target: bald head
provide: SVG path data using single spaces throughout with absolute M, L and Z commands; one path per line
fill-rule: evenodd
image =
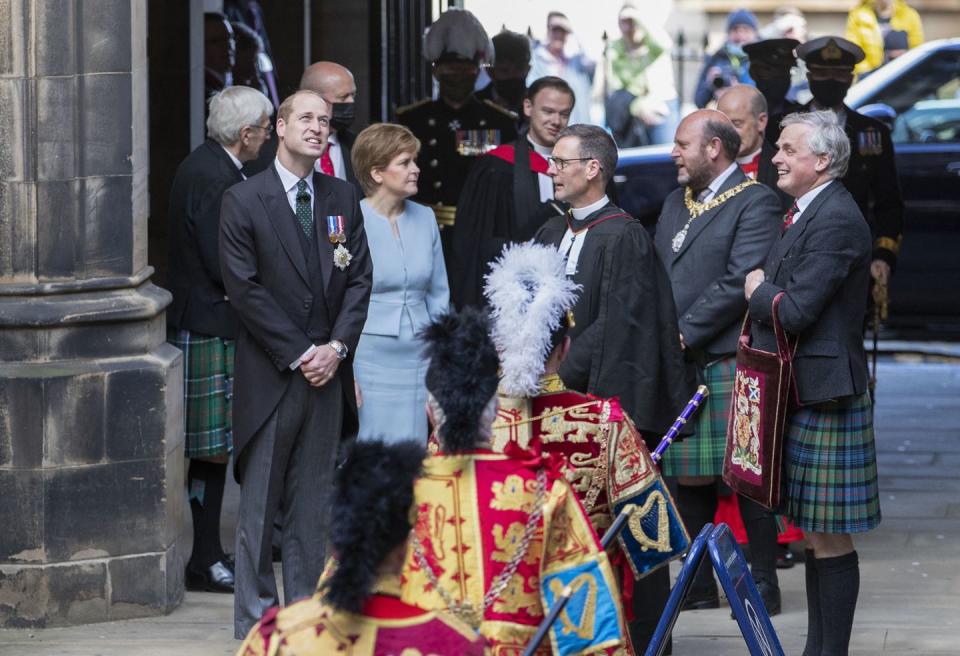
M 766 101 L 762 93 L 753 86 L 745 85 L 735 85 L 724 92 L 718 101 L 717 109 L 728 117 L 739 135 L 741 142 L 738 157 L 745 157 L 758 151 L 762 146 L 768 118 Z
M 313 64 L 306 69 L 302 75 L 299 88 L 303 90 L 311 90 L 317 92 L 329 103 L 336 103 L 355 102 L 356 88 L 353 75 L 346 67 L 333 62 L 321 61 Z
M 731 121 L 723 113 L 707 109 L 694 112 L 682 120 L 675 135 L 675 145 L 671 154 L 678 169 L 678 181 L 681 185 L 689 186 L 698 191 L 704 188 L 736 159 L 740 144 L 740 139 Z

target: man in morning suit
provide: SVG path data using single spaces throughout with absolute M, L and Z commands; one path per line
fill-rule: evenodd
M 782 224 L 780 202 L 773 191 L 745 175 L 736 162 L 741 140 L 730 118 L 717 110 L 700 110 L 685 118 L 677 129 L 672 155 L 678 171 L 679 188 L 667 196 L 656 228 L 655 247 L 670 279 L 679 319 L 679 337 L 687 364 L 711 391 L 695 421 L 695 434 L 670 448 L 664 459 L 664 474 L 678 477 L 678 506 L 690 534 L 696 536 L 705 524 L 713 521 L 717 509 L 719 477 L 722 473 L 730 398 L 733 385 L 737 344 L 746 304 L 740 291 L 747 273 L 761 264 L 779 233 Z M 780 611 L 780 594 L 776 569 L 776 523 L 773 515 L 751 500 L 740 497 L 740 505 L 751 546 L 753 577 L 770 614 Z M 700 568 L 682 609 L 717 608 L 720 601 L 710 566 Z
M 280 104 L 276 130 L 279 142 L 275 163 L 261 173 L 230 189 L 224 196 L 221 216 L 220 259 L 226 290 L 242 322 L 237 344 L 234 395 L 235 476 L 241 486 L 236 549 L 235 638 L 242 639 L 267 608 L 278 603 L 271 553 L 273 520 L 279 511 L 282 521 L 283 589 L 286 603 L 312 595 L 324 563 L 331 486 L 340 435 L 355 432 L 357 419 L 351 360 L 366 317 L 373 276 L 356 188 L 313 169 L 326 146 L 330 115 L 328 104 L 314 91 L 298 91 Z
M 807 105 L 806 110 L 830 110 L 835 113 L 851 144 L 850 160 L 842 182 L 853 197 L 871 229 L 873 240 L 873 256 L 870 268 L 872 278 L 878 283 L 886 284 L 895 265 L 902 238 L 904 206 L 897 174 L 890 130 L 881 122 L 852 110 L 844 104 L 844 98 L 852 83 L 854 66 L 864 59 L 864 52 L 855 44 L 840 37 L 826 36 L 806 42 L 797 48 L 797 56 L 806 62 L 813 100 Z
M 784 439 L 782 481 L 784 514 L 805 533 L 810 547 L 805 557 L 808 628 L 804 656 L 847 654 L 859 589 L 859 563 L 851 535 L 875 528 L 881 520 L 872 406 L 867 389 L 867 365 L 861 330 L 873 257 L 870 233 L 853 197 L 841 183 L 850 156 L 850 145 L 835 112 L 823 111 L 787 115 L 773 162 L 781 175 L 779 185 L 796 200 L 784 221 L 785 230 L 768 255 L 763 268 L 748 273 L 743 291 L 749 303 L 753 347 L 775 353 L 777 349 L 772 323 L 772 303 L 782 293 L 777 313 L 788 338 L 797 340 L 794 370 L 799 408 L 788 414 Z
M 767 102 L 764 96 L 757 88 L 747 85 L 737 85 L 725 92 L 718 102 L 716 109 L 727 116 L 740 137 L 740 145 L 736 161 L 746 176 L 763 184 L 777 193 L 781 203 L 782 213 L 788 210 L 792 200 L 788 195 L 777 187 L 777 172 L 771 161 L 777 149 L 765 139 L 765 132 L 769 118 Z
M 220 520 L 227 465 L 232 446 L 231 423 L 231 392 L 238 319 L 225 291 L 219 263 L 218 238 L 223 191 L 245 179 L 240 170 L 244 162 L 254 159 L 270 136 L 273 105 L 260 91 L 244 86 L 235 86 L 216 93 L 210 101 L 206 141 L 189 154 L 179 166 L 170 193 L 170 227 L 168 285 L 174 299 L 167 311 L 168 341 L 184 353 L 184 401 L 186 454 L 190 461 L 187 477 L 188 496 L 193 522 L 193 548 L 185 570 L 186 589 L 230 593 L 234 591 L 233 564 L 221 547 Z
M 570 351 L 558 373 L 566 388 L 603 397 L 617 397 L 652 450 L 685 404 L 692 387 L 686 379 L 679 341 L 675 306 L 668 279 L 650 237 L 641 223 L 611 202 L 604 191 L 616 168 L 618 155 L 615 141 L 600 127 L 578 124 L 559 132 L 549 162 L 549 175 L 554 179 L 555 197 L 570 204 L 570 213 L 549 219 L 536 234 L 534 240 L 557 247 L 566 260 L 566 272 L 583 290 L 575 306 Z M 637 583 L 634 599 L 634 621 L 630 623 L 631 638 L 636 649 L 645 650 L 669 594 L 669 572 L 663 567 Z

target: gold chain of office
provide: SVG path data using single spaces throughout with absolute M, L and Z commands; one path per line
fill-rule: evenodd
M 701 215 L 719 206 L 751 185 L 758 184 L 757 180 L 746 180 L 738 185 L 716 196 L 708 202 L 699 202 L 694 199 L 692 189 L 688 186 L 685 191 L 684 202 L 690 216 L 684 226 L 674 237 L 672 241 L 672 250 L 677 253 L 683 245 L 692 221 Z

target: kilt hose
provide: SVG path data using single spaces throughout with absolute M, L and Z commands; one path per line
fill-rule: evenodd
M 735 356 L 730 356 L 707 365 L 703 372 L 704 383 L 710 392 L 694 422 L 695 434 L 672 445 L 666 452 L 663 462 L 663 473 L 667 476 L 718 476 L 722 474 L 729 410 L 733 392 L 736 363 Z
M 881 521 L 872 407 L 868 393 L 859 396 L 802 407 L 789 418 L 785 442 L 783 479 L 784 493 L 781 510 L 802 531 L 845 534 L 869 531 L 877 526 Z
M 200 334 L 182 329 L 169 329 L 168 342 L 182 351 L 184 355 L 184 404 L 185 426 L 185 457 L 202 459 L 230 454 L 232 450 L 232 391 L 234 372 L 235 340 Z

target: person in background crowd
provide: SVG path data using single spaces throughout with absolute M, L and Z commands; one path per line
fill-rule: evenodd
M 453 279 L 458 264 L 451 256 L 451 241 L 455 228 L 457 202 L 467 176 L 479 157 L 517 138 L 516 116 L 489 100 L 478 100 L 472 91 L 482 63 L 489 62 L 493 56 L 493 45 L 479 21 L 469 11 L 453 8 L 441 14 L 424 35 L 424 57 L 433 63 L 433 73 L 439 85 L 439 96 L 437 100 L 426 99 L 397 110 L 398 123 L 407 126 L 421 142 L 421 169 L 416 200 L 432 208 L 440 225 L 443 248 L 449 276 Z
M 223 0 L 223 13 L 231 23 L 241 23 L 251 28 L 259 37 L 261 44 L 258 67 L 261 77 L 265 82 L 269 91 L 268 96 L 276 109 L 280 103 L 280 98 L 277 91 L 276 74 L 270 40 L 266 28 L 263 15 L 263 10 L 258 0 Z
M 668 278 L 645 226 L 611 202 L 605 190 L 617 166 L 617 146 L 605 130 L 591 125 L 571 125 L 557 135 L 548 172 L 554 181 L 556 198 L 571 205 L 570 214 L 550 218 L 533 237 L 536 241 L 554 246 L 564 255 L 567 275 L 584 288 L 575 306 L 570 351 L 559 370 L 561 381 L 570 389 L 603 397 L 616 397 L 652 450 L 685 404 L 692 390 L 691 381 L 687 381 L 678 336 L 677 316 Z M 630 624 L 633 643 L 640 649 L 650 641 L 669 593 L 669 571 L 662 567 L 638 583 L 633 606 L 635 621 Z
M 906 53 L 909 48 L 909 38 L 907 33 L 900 30 L 891 30 L 884 36 L 884 63 L 888 63 Z
M 519 654 L 531 639 L 561 590 L 576 578 L 575 594 L 570 607 L 582 609 L 580 627 L 572 632 L 562 619 L 555 623 L 540 650 L 564 656 L 578 654 L 620 654 L 627 639 L 616 581 L 609 561 L 570 483 L 551 461 L 533 453 L 512 451 L 510 455 L 492 452 L 492 426 L 496 417 L 499 358 L 490 334 L 492 328 L 486 312 L 467 307 L 458 314 L 446 314 L 422 333 L 430 361 L 427 374 L 428 410 L 440 451 L 424 460 L 424 474 L 414 485 L 418 514 L 411 545 L 402 574 L 402 600 L 428 608 L 452 610 L 485 638 L 492 654 Z
M 373 285 L 367 317 L 354 359 L 354 369 L 360 403 L 358 440 L 390 436 L 426 437 L 428 433 L 424 377 L 427 364 L 422 356 L 416 334 L 449 310 L 449 291 L 438 226 L 432 210 L 407 199 L 416 194 L 419 174 L 416 159 L 420 144 L 409 129 L 395 124 L 381 123 L 365 128 L 356 139 L 352 153 L 354 169 L 366 196 L 361 202 L 364 224 L 374 268 Z
M 527 79 L 528 87 L 539 78 L 547 76 L 559 77 L 567 82 L 579 100 L 570 119 L 570 124 L 593 123 L 590 110 L 593 82 L 597 64 L 586 55 L 576 38 L 570 38 L 573 33 L 572 23 L 562 12 L 550 11 L 547 17 L 547 35 L 545 41 L 536 43 L 532 57 L 532 67 Z
M 677 497 L 680 512 L 689 533 L 696 536 L 706 523 L 713 522 L 718 500 L 718 483 L 723 467 L 728 419 L 736 365 L 736 349 L 746 305 L 741 288 L 748 272 L 760 266 L 781 231 L 781 203 L 773 191 L 746 176 L 736 162 L 742 142 L 730 118 L 716 110 L 700 110 L 684 118 L 677 131 L 672 156 L 677 167 L 679 188 L 666 197 L 653 242 L 669 276 L 678 315 L 678 333 L 687 365 L 711 391 L 695 421 L 695 434 L 670 448 L 664 457 L 663 474 L 678 478 Z M 781 602 L 776 566 L 776 522 L 773 514 L 746 498 L 739 499 L 752 549 L 751 571 L 768 614 L 779 614 Z M 719 607 L 718 589 L 708 562 L 700 567 L 682 610 Z M 759 152 L 763 133 L 755 127 L 751 134 L 751 147 Z M 728 90 L 721 99 L 746 87 L 762 101 L 762 95 L 751 87 L 739 86 Z
M 868 373 L 862 331 L 870 277 L 872 237 L 854 199 L 839 181 L 848 163 L 850 142 L 833 110 L 787 115 L 773 162 L 780 173 L 779 186 L 796 200 L 784 221 L 785 232 L 775 244 L 762 267 L 747 274 L 744 289 L 752 322 L 751 332 L 754 348 L 776 353 L 777 348 L 772 321 L 773 300 L 782 293 L 777 313 L 785 333 L 798 341 L 794 363 L 795 384 L 800 407 L 788 415 L 783 448 L 783 504 L 787 518 L 805 532 L 810 549 L 806 552 L 807 635 L 803 655 L 847 655 L 860 584 L 859 560 L 851 534 L 872 530 L 881 522 L 872 406 L 868 391 Z
M 168 287 L 174 297 L 167 311 L 168 341 L 184 353 L 184 403 L 186 456 L 191 460 L 187 476 L 188 496 L 193 523 L 193 548 L 186 567 L 185 584 L 187 589 L 217 592 L 234 592 L 234 562 L 224 553 L 220 540 L 220 520 L 228 457 L 233 448 L 231 411 L 235 341 L 238 331 L 238 318 L 225 291 L 218 255 L 221 200 L 225 189 L 245 179 L 240 170 L 243 162 L 251 160 L 270 137 L 273 106 L 263 94 L 249 87 L 237 86 L 220 91 L 211 99 L 206 140 L 179 165 L 171 190 L 168 216 L 170 223 Z
M 618 20 L 621 37 L 610 43 L 608 83 L 610 95 L 606 101 L 606 117 L 616 142 L 620 148 L 652 144 L 669 143 L 673 136 L 679 116 L 679 99 L 674 83 L 671 55 L 671 41 L 665 31 L 646 24 L 640 11 L 634 3 L 627 1 L 620 10 Z
M 236 42 L 231 24 L 222 14 L 209 12 L 204 14 L 204 62 L 205 98 L 209 98 L 213 94 L 225 88 L 233 85 L 233 70 L 236 59 Z
M 268 610 L 240 646 L 236 656 L 327 656 L 341 652 L 353 656 L 375 656 L 388 653 L 414 653 L 441 656 L 483 656 L 483 641 L 468 626 L 445 612 L 428 611 L 400 600 L 400 576 L 416 513 L 413 493 L 415 480 L 423 467 L 424 449 L 414 439 L 392 444 L 377 441 L 353 445 L 336 477 L 330 543 L 335 556 L 341 556 L 332 572 L 312 597 L 282 609 L 275 607 Z
M 777 149 L 765 137 L 766 129 L 769 118 L 765 97 L 757 88 L 746 85 L 738 85 L 725 92 L 718 102 L 717 109 L 728 117 L 740 138 L 740 147 L 736 157 L 737 163 L 746 176 L 767 186 L 780 197 L 782 212 L 786 212 L 793 200 L 777 187 L 778 174 L 771 160 Z
M 889 129 L 880 121 L 863 115 L 844 105 L 844 98 L 852 83 L 855 67 L 864 57 L 864 53 L 857 45 L 839 37 L 827 36 L 810 41 L 798 47 L 797 55 L 807 63 L 810 86 L 814 98 L 806 109 L 822 110 L 829 109 L 835 113 L 851 144 L 849 164 L 841 180 L 856 202 L 871 229 L 874 239 L 873 260 L 870 267 L 871 275 L 876 282 L 886 285 L 894 268 L 902 239 L 904 208 L 895 162 L 893 146 Z
M 531 58 L 530 39 L 524 35 L 505 30 L 492 37 L 495 54 L 494 63 L 486 69 L 491 80 L 489 84 L 475 94 L 478 99 L 491 101 L 515 114 L 518 118 L 518 127 L 524 124 L 523 106 L 527 85 L 526 80 L 531 68 Z
M 256 32 L 242 23 L 232 22 L 231 26 L 234 34 L 236 45 L 236 59 L 233 71 L 233 84 L 246 86 L 257 89 L 267 96 L 269 92 L 259 70 L 260 56 L 263 52 L 263 44 Z
M 516 142 L 499 147 L 480 159 L 471 171 L 464 185 L 458 205 L 461 209 L 457 230 L 454 236 L 452 254 L 459 263 L 457 275 L 452 278 L 453 302 L 458 307 L 485 304 L 482 292 L 483 282 L 489 263 L 499 254 L 506 243 L 528 241 L 549 217 L 563 214 L 565 207 L 555 202 L 552 179 L 547 175 L 549 156 L 559 133 L 566 127 L 575 104 L 575 96 L 567 83 L 560 78 L 548 76 L 537 79 L 528 90 L 523 109 L 529 125 Z
M 224 193 L 219 240 L 221 269 L 227 294 L 240 319 L 234 391 L 234 474 L 241 486 L 237 532 L 234 636 L 241 640 L 266 610 L 279 601 L 271 554 L 274 518 L 281 514 L 284 600 L 288 603 L 313 594 L 325 557 L 331 489 L 338 447 L 343 436 L 356 431 L 357 415 L 352 360 L 366 316 L 373 274 L 357 192 L 351 184 L 315 172 L 314 164 L 325 148 L 330 116 L 328 104 L 314 91 L 298 91 L 281 103 L 277 116 L 278 154 L 272 166 Z
M 808 37 L 807 21 L 802 11 L 792 6 L 784 6 L 776 9 L 773 14 L 771 22 L 759 30 L 759 39 L 794 39 L 801 43 L 805 42 Z
M 779 134 L 779 120 L 785 115 L 801 108 L 791 97 L 797 88 L 793 83 L 792 75 L 798 61 L 794 50 L 801 43 L 794 39 L 784 38 L 759 41 L 744 46 L 744 50 L 750 59 L 751 71 L 756 87 L 763 95 L 767 105 L 768 119 L 765 130 L 765 137 L 772 145 Z
M 743 49 L 744 45 L 757 39 L 758 31 L 758 23 L 754 13 L 745 9 L 738 9 L 728 14 L 726 26 L 727 38 L 723 46 L 706 60 L 700 74 L 694 97 L 695 104 L 701 109 L 717 98 L 719 91 L 736 84 L 754 84 L 749 72 L 749 62 Z
M 319 61 L 306 68 L 302 75 L 299 88 L 314 91 L 322 96 L 331 108 L 330 131 L 327 148 L 315 166 L 319 172 L 347 181 L 362 189 L 352 167 L 351 152 L 356 135 L 350 128 L 354 122 L 357 90 L 353 75 L 346 67 L 333 62 Z
M 890 59 L 885 39 L 889 33 L 905 32 L 907 43 L 906 48 L 897 47 L 895 50 L 914 48 L 922 44 L 924 40 L 922 23 L 918 12 L 903 0 L 859 0 L 856 6 L 847 15 L 846 38 L 861 48 L 864 54 L 863 59 L 857 64 L 853 72 L 860 74 L 876 69 Z M 902 45 L 896 42 L 892 45 Z

